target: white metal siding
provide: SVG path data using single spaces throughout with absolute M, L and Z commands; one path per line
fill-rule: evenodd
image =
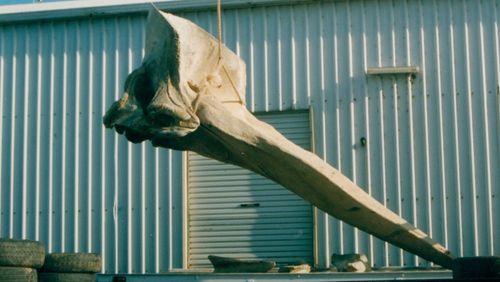
M 250 110 L 264 111 L 313 108 L 314 149 L 317 154 L 339 169 L 388 206 L 447 246 L 458 256 L 500 254 L 500 100 L 499 92 L 500 65 L 499 0 L 354 0 L 350 1 L 312 1 L 307 4 L 251 7 L 245 4 L 224 11 L 224 42 L 246 60 L 248 78 L 247 99 Z M 91 250 L 104 253 L 106 272 L 154 272 L 182 266 L 182 163 L 180 154 L 164 150 L 152 150 L 149 144 L 132 145 L 100 125 L 104 110 L 119 96 L 126 74 L 139 63 L 142 54 L 145 16 L 116 16 L 12 23 L 1 21 L 0 30 L 0 235 L 4 237 L 24 237 L 44 240 L 52 250 Z M 366 252 L 375 265 L 420 265 L 420 260 L 320 213 L 318 217 L 318 252 L 320 265 L 327 265 L 332 252 Z M 413 80 L 401 75 L 368 76 L 365 72 L 368 67 L 401 66 L 419 66 L 420 71 Z M 216 17 L 213 9 L 182 13 L 215 33 Z M 360 146 L 361 137 L 366 137 L 367 147 Z
M 173 256 L 182 257 L 181 218 L 181 190 L 182 186 L 181 155 L 170 151 L 153 149 L 149 144 L 133 145 L 110 130 L 105 130 L 102 124 L 102 116 L 111 103 L 120 96 L 126 74 L 139 64 L 143 55 L 144 17 L 117 17 L 119 18 L 73 20 L 0 26 L 0 105 L 1 119 L 0 222 L 0 237 L 37 239 L 45 243 L 49 252 L 68 251 L 97 252 L 103 255 L 105 272 L 158 272 L 181 266 L 182 260 L 173 260 Z
M 313 67 L 306 74 L 310 81 L 309 97 L 316 113 L 316 152 L 389 207 L 445 245 L 457 256 L 500 254 L 500 203 L 498 197 L 500 186 L 500 163 L 499 80 L 498 1 L 439 1 L 340 1 L 305 7 L 306 45 L 308 50 L 305 55 Z M 408 254 L 372 238 L 336 220 L 329 220 L 327 229 L 330 235 L 325 243 L 331 252 L 367 252 L 375 265 L 419 265 L 424 262 Z M 414 78 L 399 75 L 368 76 L 364 73 L 368 67 L 418 65 L 421 72 Z M 364 136 L 367 140 L 367 147 L 361 147 L 359 141 Z
M 244 169 L 200 156 L 194 153 L 188 153 L 188 233 L 188 250 L 189 268 L 209 268 L 208 254 L 235 258 L 272 260 L 280 264 L 302 261 L 313 262 L 313 214 L 311 205 L 296 195 L 270 180 Z M 310 124 L 308 111 L 293 112 L 259 115 L 260 119 L 272 125 L 286 137 L 305 149 L 310 149 Z

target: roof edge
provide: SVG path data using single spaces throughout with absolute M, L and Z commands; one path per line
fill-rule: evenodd
M 59 19 L 79 17 L 100 16 L 119 14 L 140 13 L 146 14 L 152 6 L 159 9 L 173 12 L 187 10 L 192 10 L 215 9 L 217 4 L 217 0 L 162 0 L 158 1 L 142 0 L 124 1 L 126 0 L 109 0 L 104 2 L 97 0 L 78 0 L 74 1 L 68 1 L 27 4 L 7 5 L 1 6 L 0 13 L 0 24 L 15 23 L 15 22 L 45 20 Z M 228 8 L 262 6 L 277 5 L 287 5 L 299 3 L 314 2 L 318 2 L 313 0 L 222 0 L 222 8 Z

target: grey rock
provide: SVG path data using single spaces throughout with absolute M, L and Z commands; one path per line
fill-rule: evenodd
M 346 254 L 342 255 L 336 254 L 332 254 L 332 268 L 333 268 L 340 272 L 364 272 L 371 271 L 371 267 L 368 259 L 366 255 L 362 254 Z
M 288 265 L 282 266 L 279 268 L 279 272 L 284 273 L 298 273 L 296 274 L 303 273 L 310 273 L 311 271 L 311 267 L 309 264 L 305 263 L 300 263 L 302 264 Z

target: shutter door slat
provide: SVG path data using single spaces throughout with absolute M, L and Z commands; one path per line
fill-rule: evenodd
M 189 224 L 188 228 L 189 268 L 196 269 L 205 269 L 212 268 L 206 256 L 215 255 L 246 259 L 264 259 L 273 260 L 280 264 L 303 261 L 313 262 L 313 224 L 312 207 L 298 196 L 266 178 L 241 168 L 209 159 L 194 153 L 188 153 L 188 212 Z M 310 149 L 310 132 L 309 113 L 305 111 L 259 115 L 259 118 L 272 125 L 285 136 L 303 148 Z

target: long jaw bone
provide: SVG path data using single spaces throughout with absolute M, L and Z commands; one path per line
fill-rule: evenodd
M 244 106 L 245 66 L 239 57 L 224 47 L 220 61 L 217 54 L 217 42 L 213 37 L 194 24 L 184 19 L 152 9 L 148 17 L 145 58 L 141 67 L 130 75 L 125 86 L 125 95 L 111 106 L 104 118 L 104 124 L 108 127 L 113 127 L 134 143 L 149 139 L 156 146 L 181 150 L 190 150 L 211 158 L 246 168 L 271 179 L 300 196 L 321 210 L 372 235 L 446 268 L 451 268 L 453 257 L 444 247 L 377 201 L 337 170 L 312 153 L 302 149 L 284 137 L 272 127 L 254 117 Z

